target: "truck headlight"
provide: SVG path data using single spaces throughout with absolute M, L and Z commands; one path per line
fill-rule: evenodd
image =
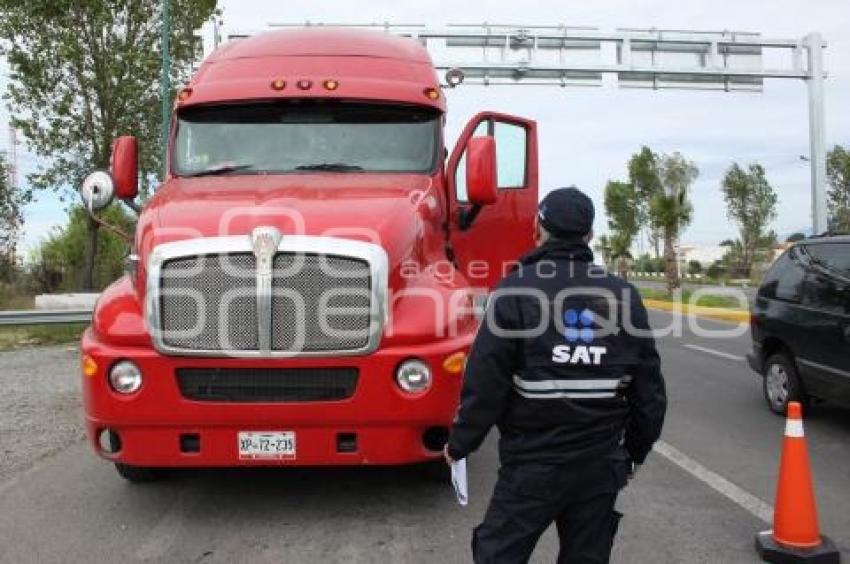
M 412 394 L 420 394 L 425 392 L 430 388 L 432 381 L 431 370 L 424 361 L 416 359 L 410 359 L 401 363 L 398 368 L 396 374 L 396 381 L 399 387 L 405 392 Z
M 109 383 L 113 390 L 122 394 L 131 394 L 138 391 L 142 384 L 142 374 L 137 365 L 130 361 L 126 360 L 122 360 L 113 365 L 109 373 Z

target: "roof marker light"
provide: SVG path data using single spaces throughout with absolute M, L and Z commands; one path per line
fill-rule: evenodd
M 326 79 L 323 83 L 324 88 L 327 90 L 332 91 L 336 90 L 339 86 L 339 81 L 338 81 L 334 79 Z
M 312 81 L 306 79 L 302 79 L 297 82 L 296 86 L 301 90 L 307 90 L 311 88 L 312 86 Z
M 279 91 L 285 89 L 286 85 L 286 80 L 282 78 L 275 78 L 271 83 L 271 88 L 274 90 Z
M 192 94 L 193 92 L 192 88 L 184 88 L 179 91 L 179 92 L 177 97 L 179 102 L 183 102 L 187 100 Z
M 440 96 L 439 89 L 432 87 L 428 87 L 423 90 L 423 94 L 430 100 L 437 100 Z

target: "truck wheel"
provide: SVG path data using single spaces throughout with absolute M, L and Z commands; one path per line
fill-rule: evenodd
M 769 407 L 775 414 L 785 416 L 788 401 L 797 401 L 808 407 L 809 399 L 803 388 L 794 363 L 786 353 L 778 353 L 769 357 L 765 363 L 763 385 L 764 395 Z
M 451 472 L 450 468 L 445 461 L 441 456 L 441 458 L 423 463 L 420 465 L 421 475 L 424 481 L 445 484 L 451 483 Z
M 135 483 L 142 483 L 155 481 L 160 479 L 164 476 L 161 468 L 139 467 L 121 463 L 115 463 L 115 467 L 119 475 L 130 482 Z

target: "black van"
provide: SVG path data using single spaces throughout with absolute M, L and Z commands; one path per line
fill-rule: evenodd
M 764 378 L 764 395 L 770 409 L 783 415 L 787 402 L 795 400 L 805 403 L 812 399 L 832 401 L 850 407 L 850 235 L 811 238 L 797 243 L 776 260 L 765 276 L 753 305 L 751 319 L 753 350 L 748 356 L 749 365 Z

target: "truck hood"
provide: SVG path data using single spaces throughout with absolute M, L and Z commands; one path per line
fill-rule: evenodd
M 284 234 L 325 235 L 378 243 L 387 251 L 391 268 L 414 252 L 421 234 L 423 220 L 438 213 L 440 198 L 435 197 L 431 178 L 424 175 L 396 174 L 299 174 L 295 175 L 233 175 L 191 179 L 175 178 L 166 182 L 149 202 L 139 222 L 137 247 L 143 258 L 156 246 L 162 243 L 190 238 L 249 234 L 257 226 L 274 226 Z

